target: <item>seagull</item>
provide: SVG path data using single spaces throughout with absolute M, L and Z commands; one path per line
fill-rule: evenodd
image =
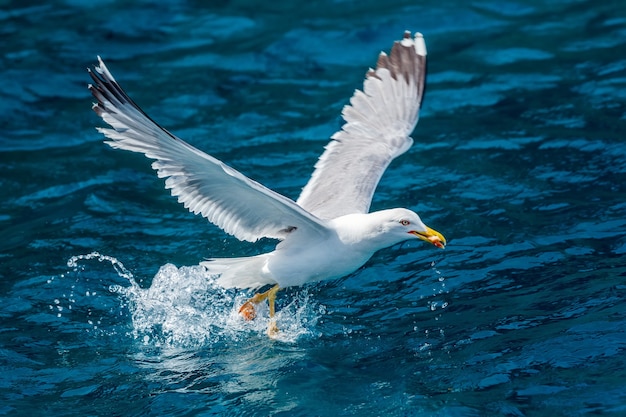
M 111 128 L 95 128 L 108 139 L 104 141 L 113 148 L 142 153 L 151 160 L 159 178 L 165 178 L 165 186 L 188 210 L 205 218 L 239 240 L 253 242 L 263 238 L 279 240 L 273 251 L 249 257 L 207 259 L 200 264 L 217 277 L 217 283 L 224 288 L 260 289 L 272 285 L 268 291 L 258 293 L 240 307 L 239 314 L 251 321 L 256 315 L 255 305 L 268 300 L 270 318 L 267 334 L 275 338 L 279 331 L 275 319 L 275 300 L 278 289 L 347 276 L 363 266 L 375 252 L 407 240 L 419 239 L 442 249 L 446 246 L 445 236 L 425 225 L 415 212 L 404 207 L 368 212 L 378 182 L 391 161 L 407 151 L 414 144 L 410 134 L 416 126 L 424 93 L 426 70 L 426 45 L 422 34 L 407 31 L 401 40 L 395 41 L 389 54 L 380 52 L 375 69 L 367 70 L 362 90 L 356 90 L 342 112 L 344 124 L 333 136 L 315 165 L 313 173 L 296 202 L 249 178 L 223 162 L 183 141 L 150 118 L 120 87 L 99 56 L 97 65 L 88 71 L 93 81 L 88 87 L 96 101 L 92 108 Z

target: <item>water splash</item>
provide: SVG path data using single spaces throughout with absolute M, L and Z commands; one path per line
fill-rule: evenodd
M 449 294 L 449 290 L 446 286 L 444 275 L 438 270 L 434 261 L 431 264 L 431 268 L 437 276 L 437 285 L 434 286 L 432 290 L 432 299 L 427 302 L 428 307 L 431 312 L 436 312 L 439 308 L 440 312 L 433 317 L 436 322 L 443 318 L 443 310 L 449 306 L 449 302 L 445 300 L 445 294 Z M 442 327 L 431 331 L 425 329 L 424 336 L 427 338 L 432 337 L 437 334 L 441 339 L 445 338 L 445 331 Z M 426 347 L 430 348 L 433 343 L 426 343 Z
M 107 255 L 102 255 L 98 252 L 94 252 L 84 255 L 80 255 L 72 256 L 67 262 L 67 266 L 75 269 L 79 268 L 78 262 L 84 260 L 88 260 L 95 259 L 101 262 L 110 262 L 120 277 L 127 279 L 131 284 L 136 285 L 134 278 L 131 272 L 127 270 L 121 262 L 115 258 Z
M 123 264 L 116 259 L 96 252 L 74 256 L 67 261 L 67 265 L 71 270 L 57 276 L 50 277 L 46 282 L 49 291 L 56 291 L 55 296 L 48 306 L 49 310 L 59 319 L 72 323 L 72 329 L 106 337 L 127 334 L 128 302 L 112 294 L 115 288 L 129 285 L 135 288 L 139 288 L 131 272 L 126 269 Z M 113 276 L 109 274 L 103 275 L 100 269 L 86 268 L 85 264 L 91 260 L 95 260 L 106 265 L 110 264 L 115 272 Z M 112 284 L 117 278 L 122 278 L 122 285 Z
M 204 347 L 241 341 L 249 337 L 266 337 L 265 332 L 269 323 L 268 308 L 263 304 L 258 306 L 256 320 L 245 322 L 238 314 L 238 307 L 253 294 L 249 291 L 242 291 L 221 288 L 216 282 L 216 276 L 209 273 L 201 266 L 186 266 L 179 268 L 171 264 L 163 265 L 154 277 L 149 288 L 142 288 L 136 281 L 132 273 L 116 258 L 94 252 L 89 254 L 73 256 L 67 263 L 77 273 L 85 273 L 84 261 L 95 260 L 102 263 L 110 263 L 117 274 L 127 285 L 112 284 L 108 286 L 108 292 L 118 295 L 119 304 L 127 309 L 132 323 L 132 329 L 128 334 L 145 346 L 158 348 L 171 347 Z M 318 306 L 309 298 L 308 290 L 282 292 L 277 301 L 279 309 L 276 318 L 280 331 L 277 340 L 288 343 L 292 343 L 303 337 L 316 335 L 315 326 L 321 314 Z M 96 295 L 94 291 L 87 290 L 87 295 Z M 279 305 L 284 300 L 290 300 L 286 305 Z
M 434 260 L 431 264 L 431 268 L 437 276 L 437 284 L 433 286 L 432 291 L 432 295 L 429 297 L 438 298 L 443 297 L 444 295 L 449 293 L 449 291 L 446 287 L 445 278 L 442 274 L 437 268 Z M 440 299 L 438 300 L 430 300 L 427 302 L 429 310 L 434 311 L 438 309 L 438 308 L 443 309 L 447 308 L 450 305 L 447 301 Z

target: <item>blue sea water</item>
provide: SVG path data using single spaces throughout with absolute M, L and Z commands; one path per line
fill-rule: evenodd
M 0 8 L 0 169 L 0 415 L 309 416 L 539 416 L 626 415 L 626 9 L 621 1 L 369 1 L 118 1 L 112 0 L 43 2 L 7 0 Z M 93 127 L 104 124 L 90 109 L 87 68 L 101 55 L 119 82 L 155 120 L 189 142 L 282 194 L 296 198 L 329 138 L 341 125 L 340 112 L 381 49 L 386 51 L 405 29 L 424 33 L 429 51 L 428 86 L 414 147 L 391 165 L 379 186 L 372 208 L 409 207 L 449 239 L 445 252 L 413 242 L 382 250 L 364 268 L 343 279 L 282 291 L 278 297 L 280 341 L 266 338 L 267 311 L 251 324 L 240 321 L 235 310 L 251 292 L 220 289 L 195 266 L 204 258 L 251 255 L 271 248 L 273 242 L 241 243 L 177 204 L 142 156 L 108 148 Z

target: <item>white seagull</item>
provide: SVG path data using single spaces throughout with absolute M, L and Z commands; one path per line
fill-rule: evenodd
M 101 59 L 90 75 L 94 83 L 89 89 L 97 101 L 92 108 L 111 128 L 96 128 L 109 139 L 105 142 L 112 147 L 141 153 L 155 161 L 151 164 L 160 178 L 166 178 L 165 186 L 189 211 L 203 216 L 226 232 L 241 240 L 253 242 L 265 237 L 280 240 L 274 251 L 250 257 L 211 259 L 200 263 L 212 274 L 219 275 L 217 283 L 226 288 L 259 288 L 270 284 L 272 288 L 251 298 L 238 310 L 245 319 L 254 319 L 254 305 L 268 299 L 270 311 L 269 336 L 275 336 L 278 331 L 274 316 L 274 303 L 277 289 L 346 276 L 364 265 L 376 251 L 410 239 L 421 239 L 443 249 L 447 243 L 442 234 L 426 226 L 415 212 L 402 207 L 368 213 L 375 189 L 385 170 L 392 160 L 407 151 L 414 141 L 409 135 L 416 125 L 424 91 L 426 71 L 426 47 L 422 34 L 405 32 L 403 39 L 395 42 L 389 55 L 381 51 L 375 68 L 367 71 L 362 91 L 356 90 L 342 112 L 344 123 L 340 131 L 334 134 L 315 166 L 312 176 L 296 202 L 258 183 L 215 158 L 193 147 L 157 124 L 120 87 Z

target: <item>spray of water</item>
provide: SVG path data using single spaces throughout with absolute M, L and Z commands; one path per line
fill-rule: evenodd
M 92 260 L 110 264 L 125 285 L 113 284 L 108 286 L 109 293 L 116 294 L 121 306 L 128 310 L 132 326 L 129 336 L 144 345 L 156 347 L 200 347 L 240 341 L 250 337 L 264 337 L 269 321 L 267 306 L 259 305 L 257 318 L 249 322 L 244 321 L 238 314 L 238 309 L 253 293 L 223 288 L 216 284 L 216 276 L 209 274 L 202 266 L 187 266 L 179 268 L 171 264 L 163 265 L 153 279 L 149 288 L 142 288 L 119 260 L 113 257 L 94 252 L 89 254 L 73 256 L 67 264 L 75 274 L 85 273 L 86 264 Z M 280 331 L 278 340 L 289 343 L 304 337 L 316 335 L 315 326 L 320 316 L 320 310 L 310 298 L 307 289 L 282 293 L 276 318 Z

